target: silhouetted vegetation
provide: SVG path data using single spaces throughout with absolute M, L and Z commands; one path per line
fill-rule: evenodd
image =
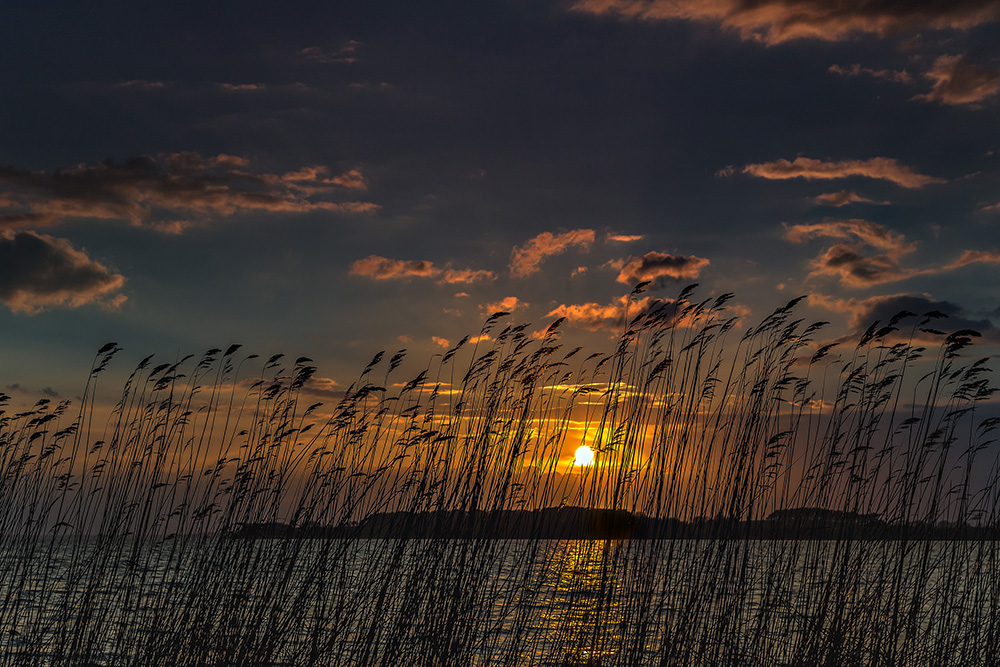
M 312 400 L 313 361 L 241 356 L 238 344 L 168 364 L 145 358 L 126 379 L 110 409 L 96 397 L 119 348 L 112 342 L 98 352 L 79 405 L 41 401 L 27 411 L 0 414 L 0 597 L 0 665 L 963 665 L 1000 663 L 999 552 L 993 540 L 1000 494 L 986 360 L 965 358 L 976 332 L 939 333 L 940 314 L 904 314 L 870 327 L 853 347 L 822 344 L 823 323 L 806 324 L 794 315 L 798 298 L 750 327 L 727 314 L 728 295 L 697 302 L 689 288 L 677 300 L 637 302 L 610 354 L 562 348 L 558 321 L 537 336 L 501 312 L 488 319 L 476 345 L 465 341 L 412 377 L 403 377 L 405 352 L 378 353 L 334 406 Z M 585 443 L 597 452 L 595 466 L 573 469 L 563 453 Z

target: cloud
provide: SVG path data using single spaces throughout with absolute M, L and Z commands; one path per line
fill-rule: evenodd
M 918 95 L 917 99 L 951 105 L 976 104 L 1000 92 L 1000 69 L 968 63 L 964 56 L 942 55 L 936 59 L 932 67 L 925 76 L 933 81 L 932 91 L 925 95 Z
M 827 248 L 812 261 L 811 275 L 829 275 L 837 277 L 843 285 L 854 287 L 864 287 L 901 280 L 920 275 L 932 275 L 954 270 L 976 263 L 1000 264 L 1000 251 L 990 250 L 966 250 L 957 260 L 945 265 L 920 269 L 904 268 L 898 263 L 898 258 L 914 251 L 917 245 L 907 240 L 904 235 L 892 231 L 880 224 L 858 219 L 796 225 L 786 225 L 785 239 L 794 243 L 800 243 L 819 238 L 843 240 L 850 243 L 837 243 Z M 868 247 L 880 252 L 874 255 L 865 253 Z
M 498 301 L 486 303 L 479 308 L 489 314 L 500 312 L 513 312 L 519 308 L 527 308 L 530 304 L 523 302 L 515 296 L 508 296 Z
M 33 314 L 50 307 L 78 307 L 92 302 L 115 308 L 125 300 L 125 295 L 115 294 L 124 284 L 125 278 L 88 257 L 85 252 L 73 248 L 67 240 L 25 231 L 13 232 L 0 232 L 0 301 L 14 312 Z
M 812 261 L 812 275 L 831 275 L 839 278 L 842 284 L 854 287 L 863 287 L 901 280 L 916 274 L 916 272 L 902 268 L 896 258 L 911 252 L 915 249 L 915 244 L 907 241 L 903 235 L 894 232 L 882 225 L 859 219 L 786 226 L 784 238 L 792 243 L 801 243 L 818 238 L 837 239 L 852 242 L 836 244 L 828 248 Z M 873 255 L 865 255 L 866 248 L 872 248 L 883 252 Z
M 889 205 L 890 201 L 879 201 L 868 198 L 851 191 L 846 190 L 842 190 L 838 192 L 826 193 L 817 196 L 814 200 L 816 204 L 824 206 L 839 207 L 854 203 L 867 203 L 881 205 Z
M 697 277 L 703 268 L 709 265 L 709 260 L 695 256 L 676 256 L 652 251 L 640 257 L 630 257 L 622 266 L 616 280 L 627 285 L 634 285 L 642 281 L 649 281 L 653 283 L 654 288 L 662 286 L 667 280 L 693 279 Z
M 444 348 L 450 348 L 450 343 L 448 339 L 436 336 L 432 336 L 432 341 L 437 345 Z
M 563 253 L 573 246 L 580 247 L 586 250 L 594 242 L 595 232 L 591 229 L 578 229 L 556 234 L 545 232 L 531 239 L 523 245 L 514 247 L 511 254 L 510 267 L 511 276 L 519 278 L 530 276 L 540 270 L 540 265 L 547 257 Z
M 167 88 L 169 84 L 162 81 L 138 80 L 129 80 L 114 84 L 116 88 L 147 91 L 158 91 Z
M 912 276 L 915 272 L 902 269 L 894 258 L 886 254 L 867 256 L 860 253 L 856 247 L 838 244 L 827 249 L 812 262 L 813 269 L 811 275 L 830 275 L 838 277 L 843 285 L 855 287 L 867 287 L 873 285 L 898 281 Z
M 307 60 L 323 64 L 352 64 L 358 62 L 357 53 L 362 44 L 359 40 L 348 40 L 336 48 L 331 50 L 322 47 L 314 46 L 303 48 L 298 52 L 300 56 Z
M 786 225 L 784 239 L 794 243 L 801 243 L 817 238 L 852 239 L 874 247 L 899 253 L 911 252 L 915 247 L 913 243 L 906 241 L 905 236 L 892 231 L 880 224 L 861 219 L 845 220 L 796 225 Z
M 910 74 L 904 70 L 878 69 L 863 67 L 860 64 L 856 63 L 846 67 L 835 64 L 828 68 L 830 72 L 843 76 L 851 77 L 868 76 L 877 79 L 899 83 L 910 84 L 913 80 Z
M 1000 264 L 1000 251 L 972 250 L 966 250 L 959 259 L 943 268 L 946 270 L 951 270 L 964 267 L 976 263 Z
M 909 0 L 905 2 L 894 2 L 863 0 L 841 0 L 837 2 L 826 0 L 578 0 L 571 8 L 576 11 L 596 15 L 607 15 L 636 20 L 682 20 L 710 22 L 738 32 L 742 39 L 772 44 L 803 38 L 837 42 L 861 33 L 883 37 L 905 31 L 918 31 L 924 29 L 966 29 L 992 21 L 1000 12 L 999 0 Z
M 623 296 L 605 305 L 594 302 L 572 305 L 562 304 L 548 313 L 546 317 L 565 317 L 568 323 L 575 326 L 593 331 L 601 329 L 620 329 L 625 325 L 626 307 L 630 318 L 649 308 L 652 300 L 648 297 L 630 302 L 627 296 Z
M 1000 212 L 1000 202 L 990 205 L 983 206 L 979 211 L 986 212 Z
M 194 153 L 175 153 L 155 157 L 141 156 L 119 163 L 112 160 L 48 172 L 37 172 L 11 168 L 0 168 L 0 187 L 5 189 L 0 200 L 0 229 L 33 228 L 55 225 L 70 219 L 124 220 L 134 225 L 148 226 L 165 231 L 179 232 L 195 223 L 249 213 L 302 213 L 319 211 L 343 214 L 369 213 L 378 210 L 378 204 L 361 201 L 331 202 L 328 195 L 340 189 L 362 190 L 366 181 L 356 169 L 335 176 L 325 167 L 308 167 L 282 175 L 249 172 L 247 158 L 223 154 L 207 158 Z
M 993 340 L 1000 338 L 1000 330 L 988 319 L 972 319 L 959 305 L 946 301 L 939 301 L 926 294 L 920 295 L 901 293 L 897 294 L 877 296 L 864 299 L 840 299 L 819 295 L 810 296 L 810 304 L 826 308 L 832 311 L 850 314 L 848 325 L 858 334 L 877 321 L 886 326 L 897 314 L 907 311 L 919 316 L 936 311 L 947 316 L 947 319 L 936 319 L 933 323 L 925 325 L 935 329 L 953 331 L 964 329 L 973 329 Z M 914 318 L 908 318 L 901 321 L 897 326 L 905 332 L 920 321 Z
M 378 280 L 385 280 L 415 278 L 432 278 L 441 283 L 453 284 L 496 280 L 496 273 L 486 270 L 454 269 L 449 265 L 442 267 L 435 266 L 432 262 L 424 260 L 396 260 L 374 255 L 352 262 L 349 273 Z
M 749 164 L 739 168 L 729 166 L 718 172 L 718 176 L 728 176 L 738 172 L 767 179 L 776 180 L 799 178 L 810 180 L 830 180 L 857 176 L 891 181 L 905 188 L 918 188 L 933 183 L 941 183 L 943 180 L 920 174 L 891 158 L 879 157 L 863 160 L 826 161 L 803 157 L 799 157 L 792 161 L 786 159 L 756 164 Z
M 638 241 L 643 239 L 645 235 L 635 235 L 613 234 L 609 234 L 606 239 L 606 242 L 620 242 L 625 243 Z

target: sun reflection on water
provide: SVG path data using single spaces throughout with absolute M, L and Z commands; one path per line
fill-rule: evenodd
M 548 599 L 541 602 L 544 610 L 540 615 L 538 636 L 545 638 L 541 665 L 601 665 L 604 659 L 614 655 L 621 640 L 619 628 L 622 621 L 620 585 L 614 571 L 615 544 L 607 540 L 579 540 L 562 543 L 552 557 L 547 573 L 550 580 Z

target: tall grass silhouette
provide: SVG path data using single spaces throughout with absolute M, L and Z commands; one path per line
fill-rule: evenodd
M 836 348 L 819 340 L 824 323 L 807 324 L 794 316 L 798 298 L 748 328 L 727 313 L 731 294 L 698 302 L 688 288 L 675 300 L 635 302 L 610 353 L 563 348 L 559 320 L 537 335 L 502 312 L 489 317 L 475 344 L 464 341 L 409 378 L 404 352 L 377 354 L 334 406 L 313 402 L 310 387 L 316 369 L 308 358 L 241 356 L 239 345 L 166 364 L 146 357 L 125 380 L 111 409 L 97 396 L 119 347 L 112 343 L 99 350 L 78 405 L 40 401 L 26 412 L 0 412 L 0 665 L 963 665 L 1000 663 L 1000 623 L 996 521 L 1000 500 L 987 362 L 966 356 L 976 332 L 939 333 L 939 313 L 903 313 Z M 563 454 L 584 443 L 596 450 L 596 465 L 576 468 Z

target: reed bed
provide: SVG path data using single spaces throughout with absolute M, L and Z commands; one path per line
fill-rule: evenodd
M 728 314 L 729 294 L 699 302 L 688 288 L 675 300 L 637 302 L 610 353 L 564 348 L 558 321 L 536 336 L 501 312 L 488 319 L 476 345 L 464 341 L 412 377 L 404 352 L 376 355 L 334 406 L 311 400 L 312 360 L 242 356 L 238 345 L 167 364 L 146 358 L 126 377 L 111 409 L 98 397 L 119 348 L 109 343 L 96 356 L 79 405 L 41 401 L 25 412 L 0 412 L 0 665 L 963 665 L 1000 663 L 1000 552 L 994 539 L 1000 489 L 987 362 L 968 356 L 976 332 L 940 333 L 941 315 L 904 313 L 835 348 L 822 344 L 823 325 L 796 318 L 797 298 L 750 328 Z M 632 539 L 556 539 L 536 509 L 610 509 L 657 523 L 660 533 Z M 424 540 L 429 519 L 457 522 L 476 516 L 478 534 Z M 583 443 L 597 451 L 595 466 L 573 468 L 563 454 Z M 519 510 L 516 537 L 502 522 Z

